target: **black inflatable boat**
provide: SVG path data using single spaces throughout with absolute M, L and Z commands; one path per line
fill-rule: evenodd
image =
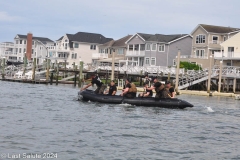
M 188 107 L 193 107 L 193 105 L 183 100 L 175 98 L 170 98 L 156 99 L 153 97 L 144 97 L 126 98 L 121 96 L 115 95 L 117 96 L 110 96 L 106 95 L 96 94 L 91 90 L 85 90 L 83 91 L 78 93 L 79 99 L 81 99 L 84 101 L 88 101 L 104 103 L 116 104 L 120 104 L 124 103 L 139 106 L 153 107 L 172 108 L 178 108 L 182 109 Z

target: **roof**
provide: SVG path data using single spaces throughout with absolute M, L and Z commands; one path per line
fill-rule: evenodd
M 38 40 L 42 42 L 54 42 L 48 38 L 42 37 L 34 37 L 33 35 L 32 39 L 34 40 Z M 27 39 L 27 35 L 23 35 L 17 34 L 19 38 L 26 39 Z
M 150 41 L 163 42 L 167 43 L 178 39 L 182 37 L 189 35 L 187 34 L 176 34 L 170 35 L 156 34 L 152 35 L 154 34 L 136 33 L 140 36 L 146 41 Z
M 58 41 L 62 40 L 64 36 L 61 37 L 57 40 Z
M 202 26 L 207 32 L 220 33 L 228 33 L 238 31 L 240 31 L 240 28 L 225 27 L 221 26 L 208 25 L 204 24 L 200 24 L 200 26 Z
M 92 33 L 83 32 L 79 32 L 75 34 L 66 34 L 69 40 L 70 41 L 85 42 L 90 43 L 103 44 L 112 40 L 114 39 L 110 38 L 107 38 L 100 34 Z
M 117 40 L 113 43 L 112 47 L 117 47 L 126 46 L 125 42 L 131 37 L 132 37 L 132 35 L 128 35 L 124 37 Z

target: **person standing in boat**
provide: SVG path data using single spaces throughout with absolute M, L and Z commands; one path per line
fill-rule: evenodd
M 110 95 L 115 95 L 117 91 L 117 88 L 113 79 L 110 84 L 109 90 L 105 92 L 105 94 Z
M 120 95 L 125 97 L 132 98 L 136 97 L 136 93 L 137 91 L 135 84 L 131 83 L 132 82 L 128 79 L 125 80 L 125 85 L 123 90 L 121 94 Z
M 99 77 L 95 74 L 94 74 L 92 78 L 91 84 L 90 82 L 87 86 L 86 86 L 79 91 L 82 91 L 86 89 L 94 84 L 98 85 L 97 86 L 97 88 L 94 92 L 97 94 L 103 94 L 105 89 L 106 89 L 106 85 L 102 83 Z
M 153 91 L 151 90 L 147 90 L 151 87 L 148 86 L 148 82 L 144 84 L 144 91 L 146 91 L 138 95 L 138 97 L 152 97 L 153 95 Z
M 171 82 L 170 81 L 166 81 L 165 86 L 165 87 L 168 92 L 168 94 L 172 97 L 170 98 L 175 98 L 175 91 L 173 87 L 171 86 Z

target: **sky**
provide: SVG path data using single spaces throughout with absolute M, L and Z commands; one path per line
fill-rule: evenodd
M 30 32 L 37 37 L 46 37 L 54 41 L 67 33 L 72 34 L 79 32 L 99 33 L 108 38 L 118 39 L 128 35 L 132 35 L 136 33 L 161 34 L 190 34 L 198 24 L 205 24 L 238 28 L 240 28 L 240 8 L 239 10 L 240 0 L 227 0 L 223 1 L 217 0 L 68 0 L 66 1 L 56 0 L 0 0 L 0 42 L 13 42 L 14 38 L 17 34 L 21 34 L 25 35 Z

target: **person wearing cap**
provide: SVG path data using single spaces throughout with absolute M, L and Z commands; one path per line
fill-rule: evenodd
M 171 97 L 168 93 L 168 92 L 165 88 L 165 87 L 162 83 L 158 82 L 157 81 L 154 85 L 156 93 L 155 98 L 158 98 L 156 99 L 161 98 L 171 98 Z
M 168 93 L 171 97 L 172 98 L 176 97 L 175 96 L 175 91 L 173 87 L 171 86 L 171 82 L 170 81 L 166 81 L 165 86 L 165 87 L 168 92 Z
M 80 91 L 82 91 L 86 89 L 94 84 L 98 85 L 97 86 L 97 88 L 94 92 L 97 94 L 103 94 L 105 89 L 106 89 L 107 86 L 102 83 L 99 77 L 95 74 L 93 76 L 92 74 L 92 79 L 91 83 L 90 83 L 86 86 L 81 89 Z
M 110 95 L 115 95 L 117 91 L 117 88 L 115 84 L 114 80 L 112 80 L 109 87 L 109 90 L 105 92 L 105 94 Z
M 155 89 L 154 85 L 156 85 L 154 84 L 158 82 L 158 80 L 156 76 L 153 80 L 153 85 L 150 87 L 146 89 L 149 90 L 154 90 Z M 160 83 L 160 82 L 159 81 L 159 83 Z
M 149 86 L 148 88 L 148 83 L 146 83 L 144 84 L 144 88 L 145 94 L 144 92 L 139 94 L 138 97 L 152 97 L 153 95 L 153 91 L 152 90 L 148 90 Z
M 132 98 L 136 97 L 136 94 L 137 90 L 135 85 L 130 83 L 132 82 L 128 79 L 127 80 L 126 78 L 125 83 L 124 89 L 123 89 L 121 94 L 120 95 L 125 97 Z

